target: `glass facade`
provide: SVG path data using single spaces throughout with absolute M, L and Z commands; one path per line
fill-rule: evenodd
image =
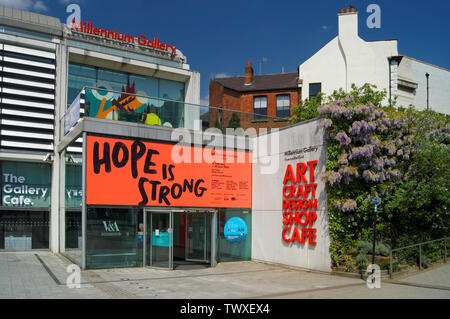
M 124 208 L 88 207 L 87 212 L 86 249 L 86 264 L 87 268 L 104 268 L 127 267 L 134 267 L 142 265 L 142 253 L 143 249 L 142 242 L 138 240 L 138 233 L 142 219 L 142 209 L 134 208 Z
M 82 213 L 81 209 L 82 201 L 82 168 L 81 164 L 66 162 L 65 169 L 65 179 L 64 206 L 65 206 L 64 213 L 65 227 L 64 244 L 61 245 L 65 248 L 64 255 L 74 262 L 81 264 L 82 250 Z
M 86 107 L 88 111 L 88 116 L 101 118 L 116 119 L 113 111 L 117 111 L 121 110 L 120 116 L 130 117 L 136 114 L 152 113 L 152 119 L 139 119 L 149 124 L 156 119 L 157 124 L 172 127 L 182 127 L 184 123 L 184 104 L 175 102 L 177 101 L 184 102 L 185 96 L 185 84 L 180 82 L 119 72 L 86 66 L 79 65 L 70 63 L 69 65 L 67 102 L 69 106 L 84 87 L 102 88 L 106 91 L 98 90 L 86 90 Z M 149 97 L 161 98 L 171 101 L 165 101 L 148 98 Z M 129 95 L 132 94 L 139 95 L 135 98 Z M 124 114 L 123 110 L 131 114 Z
M 230 261 L 247 260 L 251 260 L 251 209 L 227 208 L 219 210 L 218 219 L 217 258 L 219 262 Z
M 49 249 L 49 212 L 47 211 L 6 210 L 0 210 L 0 249 L 9 250 L 20 250 L 43 249 Z
M 0 227 L 0 249 L 9 250 L 49 249 L 49 215 L 51 184 L 51 171 L 50 164 L 21 162 L 0 161 L 1 192 Z

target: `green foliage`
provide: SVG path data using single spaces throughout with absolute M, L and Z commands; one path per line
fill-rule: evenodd
M 216 128 L 222 130 L 221 124 L 220 123 L 219 118 L 216 118 L 214 126 Z
M 228 126 L 228 128 L 232 128 L 235 129 L 240 127 L 240 119 L 238 114 L 234 112 L 233 112 L 230 119 Z
M 292 123 L 295 123 L 307 120 L 318 117 L 319 115 L 317 109 L 322 103 L 323 98 L 324 94 L 323 93 L 319 93 L 316 97 L 312 97 L 311 99 L 306 99 L 298 106 L 293 108 L 293 116 Z
M 363 270 L 367 269 L 368 263 L 366 254 L 361 252 L 357 257 L 356 260 L 356 264 L 359 270 Z
M 422 255 L 422 267 L 427 268 L 430 266 L 431 262 L 429 258 L 425 255 Z
M 447 235 L 450 224 L 449 206 L 450 202 L 450 158 L 449 137 L 450 127 L 448 119 L 444 116 L 431 111 L 418 111 L 413 108 L 397 108 L 394 100 L 383 106 L 386 96 L 386 91 L 378 91 L 375 85 L 366 84 L 360 87 L 353 85 L 351 91 L 336 90 L 329 96 L 321 94 L 314 98 L 305 100 L 293 110 L 293 123 L 311 119 L 320 116 L 325 117 L 321 124 L 326 128 L 327 148 L 327 158 L 326 171 L 322 178 L 326 183 L 328 202 L 329 228 L 331 241 L 330 246 L 330 254 L 334 265 L 350 268 L 356 261 L 348 256 L 348 252 L 356 248 L 360 255 L 372 252 L 373 196 L 379 196 L 383 202 L 378 206 L 376 254 L 388 256 L 390 248 L 386 243 L 393 247 L 399 247 L 441 237 Z M 408 261 L 415 260 L 415 253 L 401 255 Z M 362 257 L 357 257 L 356 264 L 359 268 L 364 265 Z

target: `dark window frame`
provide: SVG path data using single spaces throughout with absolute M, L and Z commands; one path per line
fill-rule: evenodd
M 276 95 L 276 117 L 279 118 L 283 118 L 290 117 L 291 101 L 291 94 L 289 93 L 283 93 L 285 94 L 280 94 Z M 278 104 L 279 100 L 277 99 L 280 97 L 284 97 L 287 96 L 288 98 L 289 104 L 286 106 L 284 105 L 280 107 Z
M 322 84 L 321 82 L 317 82 L 315 83 L 309 83 L 309 99 L 313 98 L 311 97 L 316 97 L 318 94 L 322 92 L 321 84 Z M 314 87 L 318 87 L 318 91 L 317 88 Z
M 253 107 L 254 119 L 266 119 L 267 117 L 267 107 L 268 99 L 267 95 L 255 95 L 257 96 L 253 96 Z M 257 98 L 265 98 L 265 102 L 266 106 L 264 107 L 260 107 L 256 108 L 255 105 Z

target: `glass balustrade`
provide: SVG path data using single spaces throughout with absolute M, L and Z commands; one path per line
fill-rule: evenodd
M 225 134 L 252 135 L 257 133 L 259 129 L 285 126 L 290 123 L 287 119 L 229 109 L 218 107 L 207 106 L 148 96 L 134 93 L 132 87 L 120 92 L 102 88 L 85 87 L 72 102 L 64 117 L 64 135 L 72 128 L 81 117 L 90 117 L 109 120 L 123 121 L 170 128 L 183 128 L 203 131 L 209 128 L 217 128 Z M 242 131 L 227 131 L 228 127 L 232 129 L 242 128 Z

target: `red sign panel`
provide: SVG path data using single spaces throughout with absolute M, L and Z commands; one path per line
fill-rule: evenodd
M 93 136 L 87 136 L 86 179 L 86 203 L 92 205 L 170 206 L 177 207 L 216 207 L 251 208 L 251 153 L 245 152 L 216 150 L 205 148 L 156 143 L 137 140 L 118 139 Z M 202 160 L 198 160 L 200 154 Z

